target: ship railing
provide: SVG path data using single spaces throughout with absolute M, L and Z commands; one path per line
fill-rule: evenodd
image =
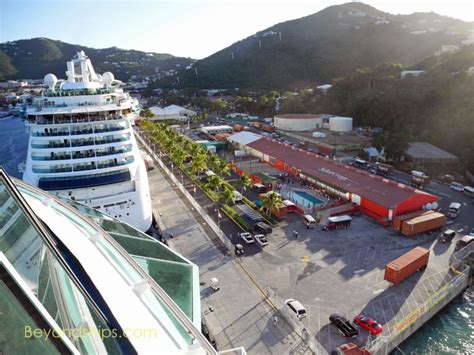
M 87 139 L 89 140 L 79 141 L 72 141 L 71 146 L 74 147 L 89 146 L 94 145 L 94 140 L 92 139 Z
M 69 143 L 56 143 L 40 144 L 36 144 L 32 143 L 31 146 L 33 148 L 65 148 L 70 147 Z
M 51 125 L 62 124 L 83 123 L 87 123 L 107 121 L 114 121 L 123 119 L 125 114 L 123 115 L 113 115 L 101 116 L 87 117 L 83 117 L 77 118 L 79 117 L 63 118 L 60 119 L 56 118 L 51 119 L 37 118 L 38 119 L 27 118 L 27 122 L 38 125 Z
M 59 160 L 67 160 L 71 159 L 71 156 L 69 155 L 55 155 L 57 154 L 50 156 L 36 156 L 32 155 L 32 160 L 37 161 L 42 161 Z
M 69 130 L 65 131 L 51 132 L 46 133 L 44 132 L 33 132 L 32 131 L 31 136 L 40 137 L 59 136 L 69 135 Z
M 34 173 L 58 173 L 69 172 L 73 172 L 72 167 L 54 168 L 48 167 L 50 168 L 37 168 L 33 167 L 33 169 L 32 169 Z

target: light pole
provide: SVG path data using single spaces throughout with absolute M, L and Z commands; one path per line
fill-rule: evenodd
M 193 189 L 194 195 L 195 200 L 196 198 L 196 186 L 194 186 Z

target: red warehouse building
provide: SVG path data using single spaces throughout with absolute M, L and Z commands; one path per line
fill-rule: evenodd
M 355 203 L 362 211 L 381 222 L 391 221 L 396 216 L 420 210 L 426 205 L 438 201 L 439 197 L 388 179 L 365 172 L 348 165 L 324 158 L 316 154 L 262 137 L 244 144 L 248 153 L 253 155 L 272 166 L 280 170 L 285 171 L 292 175 L 297 176 L 332 193 Z

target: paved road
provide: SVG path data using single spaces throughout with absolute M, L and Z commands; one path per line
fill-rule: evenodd
M 160 222 L 164 228 L 165 237 L 169 231 L 173 234 L 174 238 L 169 240 L 169 244 L 194 263 L 199 266 L 200 278 L 201 303 L 204 318 L 215 337 L 219 349 L 227 349 L 244 345 L 249 354 L 272 354 L 305 353 L 300 338 L 290 330 L 286 324 L 281 321 L 275 326 L 273 325 L 274 309 L 265 302 L 263 294 L 245 273 L 234 259 L 224 254 L 212 235 L 212 232 L 205 223 L 172 183 L 165 178 L 160 170 L 157 168 L 149 173 L 150 187 L 154 212 L 160 216 Z M 210 287 L 210 280 L 213 276 L 219 279 L 221 289 L 217 292 L 213 292 Z

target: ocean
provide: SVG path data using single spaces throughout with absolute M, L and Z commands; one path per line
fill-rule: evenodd
M 452 302 L 448 305 L 413 335 L 398 347 L 402 350 L 394 352 L 400 354 L 456 354 L 474 354 L 474 288 L 470 287 L 457 302 Z M 18 169 L 18 165 L 26 161 L 28 138 L 24 123 L 20 118 L 6 118 L 0 120 L 0 163 L 10 175 L 21 179 L 21 174 Z

